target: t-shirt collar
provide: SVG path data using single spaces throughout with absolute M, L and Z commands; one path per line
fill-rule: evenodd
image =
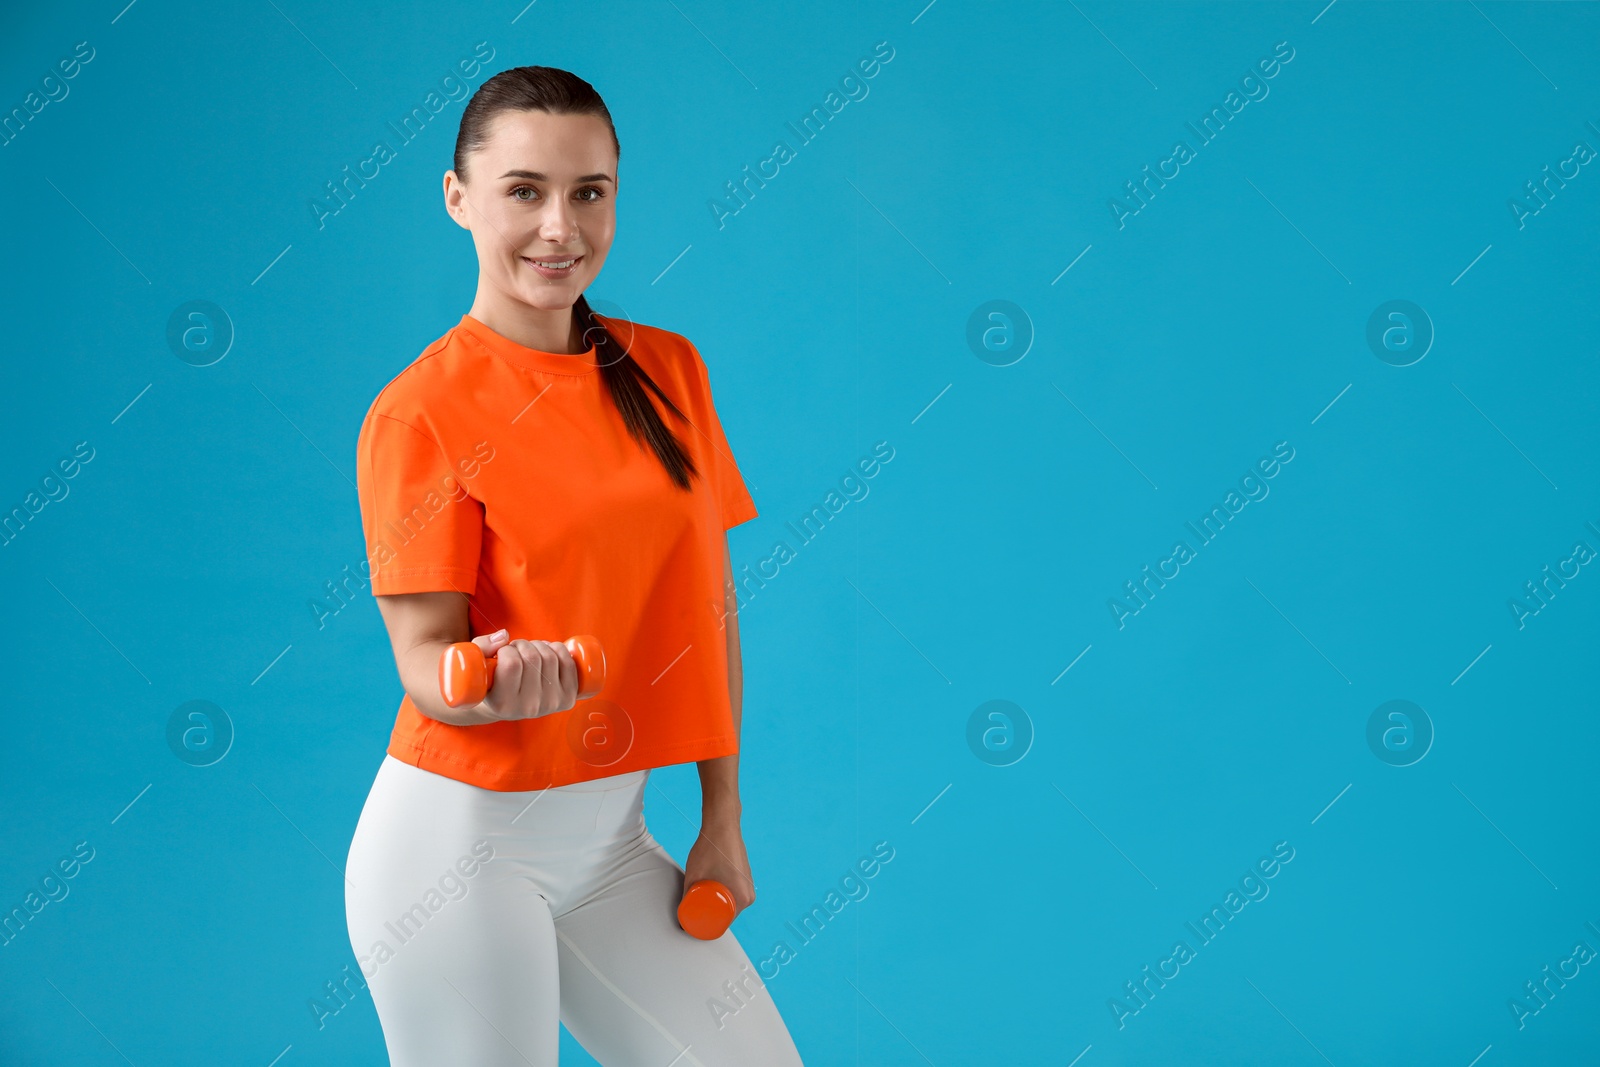
M 458 326 L 461 330 L 492 354 L 515 366 L 539 372 L 575 377 L 591 374 L 598 368 L 594 344 L 585 353 L 571 354 L 554 353 L 527 347 L 501 335 L 469 314 L 464 314 Z

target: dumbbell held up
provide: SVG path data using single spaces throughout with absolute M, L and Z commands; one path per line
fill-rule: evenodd
M 474 642 L 455 642 L 441 653 L 439 672 L 440 693 L 445 703 L 452 708 L 478 704 L 484 700 L 493 684 L 497 657 L 487 656 Z M 603 647 L 597 637 L 585 634 L 571 637 L 563 642 L 572 654 L 578 670 L 578 700 L 593 697 L 603 689 L 606 677 L 606 663 Z

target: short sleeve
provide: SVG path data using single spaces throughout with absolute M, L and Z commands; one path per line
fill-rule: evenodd
M 704 425 L 697 428 L 706 436 L 702 443 L 709 445 L 713 469 L 710 473 L 719 504 L 723 529 L 728 529 L 754 518 L 759 514 L 745 484 L 725 435 L 713 403 L 707 367 L 696 349 L 691 345 L 705 403 Z
M 471 595 L 475 590 L 483 530 L 482 504 L 471 496 L 463 479 L 476 473 L 470 456 L 458 472 L 434 439 L 404 421 L 370 410 L 359 436 L 357 450 L 358 492 L 373 595 L 455 590 Z

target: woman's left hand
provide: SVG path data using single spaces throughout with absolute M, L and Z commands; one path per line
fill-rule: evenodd
M 712 879 L 725 885 L 733 895 L 737 911 L 741 912 L 755 901 L 755 891 L 740 827 L 736 820 L 705 821 L 685 863 L 685 889 L 700 879 Z

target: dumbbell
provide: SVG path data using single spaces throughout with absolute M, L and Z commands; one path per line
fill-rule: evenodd
M 441 694 L 446 704 L 452 708 L 477 704 L 484 700 L 493 682 L 497 657 L 487 657 L 477 645 L 469 641 L 451 644 L 442 652 L 439 667 L 439 681 Z M 597 637 L 585 634 L 568 638 L 564 643 L 571 652 L 578 668 L 578 700 L 593 697 L 602 690 L 606 677 L 606 661 L 602 645 Z
M 727 930 L 736 914 L 736 906 L 730 890 L 720 882 L 710 879 L 701 879 L 691 884 L 680 902 L 677 913 L 680 926 L 689 934 L 701 940 L 715 940 Z

